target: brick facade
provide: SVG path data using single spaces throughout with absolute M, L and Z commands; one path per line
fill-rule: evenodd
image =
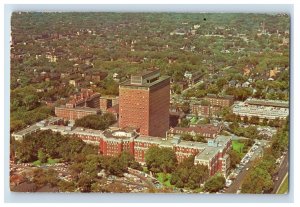
M 63 106 L 59 106 L 61 107 L 55 107 L 55 115 L 58 117 L 62 118 L 66 120 L 74 120 L 82 118 L 88 115 L 95 115 L 100 113 L 100 111 L 99 109 L 89 108 L 80 107 L 70 108 Z
M 169 115 L 170 93 L 170 81 L 169 77 L 158 77 L 158 75 L 154 73 L 155 72 L 146 73 L 140 76 L 139 75 L 132 77 L 132 81 L 137 81 L 135 82 L 127 82 L 120 85 L 119 90 L 119 125 L 121 128 L 126 127 L 133 127 L 139 129 L 139 133 L 142 135 L 165 137 L 166 132 L 169 128 Z
M 232 96 L 228 96 L 220 97 L 216 95 L 210 94 L 208 95 L 203 99 L 209 102 L 211 104 L 209 105 L 216 106 L 225 107 L 229 107 L 233 104 L 234 100 Z

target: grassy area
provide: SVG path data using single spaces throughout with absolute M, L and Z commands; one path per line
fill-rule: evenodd
M 239 153 L 243 153 L 243 149 L 245 144 L 240 142 L 237 140 L 233 140 L 232 143 L 233 150 L 234 150 Z
M 190 121 L 191 124 L 196 124 L 198 122 L 198 118 L 197 117 L 193 117 Z
M 157 174 L 157 178 L 159 182 L 168 187 L 172 187 L 173 185 L 170 184 L 171 174 L 167 173 L 169 174 L 161 173 L 157 173 L 156 176 Z
M 148 173 L 149 173 L 149 171 L 147 167 L 143 167 L 143 172 Z
M 196 193 L 199 193 L 204 192 L 204 187 L 199 187 L 201 188 L 197 188 L 193 191 Z
M 48 158 L 47 164 L 54 164 L 59 162 L 61 160 L 57 159 Z
M 40 166 L 41 165 L 41 161 L 37 160 L 32 163 L 34 166 Z
M 284 180 L 280 187 L 280 188 L 277 193 L 278 194 L 284 194 L 288 192 L 288 175 Z
M 50 164 L 51 165 L 59 162 L 59 159 L 56 159 L 48 158 L 47 163 L 44 164 Z M 36 166 L 41 166 L 42 164 L 40 160 L 37 160 L 33 162 L 33 165 Z

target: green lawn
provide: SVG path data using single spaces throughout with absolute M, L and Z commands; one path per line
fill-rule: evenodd
M 143 167 L 143 172 L 148 173 L 149 173 L 148 168 L 147 167 Z
M 169 174 L 160 173 L 157 173 L 156 175 L 159 182 L 168 187 L 172 187 L 173 185 L 170 184 L 171 174 L 167 173 Z M 163 178 L 165 175 L 165 180 L 163 183 Z
M 51 165 L 59 162 L 61 160 L 57 159 L 48 158 L 48 160 L 46 164 L 51 164 Z M 36 166 L 40 166 L 43 164 L 38 160 L 37 160 L 33 162 L 33 165 Z
M 196 124 L 198 121 L 197 117 L 193 117 L 190 121 L 191 124 Z
M 284 194 L 288 192 L 288 175 L 284 180 L 281 186 L 280 187 L 280 188 L 277 193 L 278 194 Z
M 40 166 L 41 164 L 42 163 L 38 160 L 34 161 L 32 164 L 35 166 Z
M 233 140 L 232 143 L 233 150 L 234 150 L 239 153 L 243 153 L 244 143 L 239 142 L 238 140 Z

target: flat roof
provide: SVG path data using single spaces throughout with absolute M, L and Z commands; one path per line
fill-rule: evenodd
M 195 156 L 195 160 L 204 160 L 208 161 L 210 160 L 219 152 L 220 148 L 214 147 L 216 148 L 209 147 L 211 148 L 204 148 L 204 150 L 200 152 Z
M 120 87 L 138 88 L 143 88 L 141 89 L 149 88 L 156 85 L 169 79 L 171 78 L 168 76 L 161 76 L 158 78 L 159 79 L 150 83 L 145 83 L 141 85 L 131 84 L 131 82 L 132 81 L 128 80 L 120 84 Z
M 288 108 L 289 106 L 289 102 L 287 101 L 275 100 L 263 99 L 249 98 L 244 102 L 246 103 L 256 105 L 261 105 L 268 106 L 281 107 Z
M 277 117 L 282 117 L 284 118 L 288 116 L 289 114 L 289 108 L 282 107 L 280 108 L 272 106 L 264 105 L 248 105 L 243 102 L 238 102 L 240 103 L 235 103 L 232 109 L 233 109 L 233 113 L 237 113 L 237 114 L 249 116 L 250 115 L 255 116 L 272 118 Z
M 135 141 L 146 142 L 148 142 L 160 144 L 163 140 L 165 138 L 158 137 L 154 137 L 142 135 L 138 136 L 136 139 L 135 137 Z
M 62 106 L 58 106 L 54 108 L 65 109 L 71 110 L 82 111 L 96 112 L 100 112 L 100 109 L 96 108 L 84 107 L 77 107 L 71 108 L 64 106 L 66 105 L 60 105 Z
M 158 73 L 160 73 L 160 70 L 156 70 L 158 69 L 154 70 L 148 70 L 139 72 L 135 74 L 132 74 L 132 76 L 141 76 L 141 77 L 150 75 Z
M 81 127 L 72 128 L 67 126 L 57 125 L 47 125 L 49 126 L 41 127 L 42 130 L 46 130 L 49 129 L 54 131 L 59 132 L 63 134 L 80 134 L 87 135 L 98 136 L 102 136 L 103 131 L 99 130 L 89 129 Z
M 14 132 L 13 135 L 16 136 L 24 136 L 32 132 L 40 129 L 40 127 L 35 124 L 33 125 L 32 125 L 28 127 L 17 132 Z
M 208 143 L 205 147 L 204 150 L 198 153 L 195 157 L 195 159 L 202 160 L 209 160 L 213 158 L 220 150 L 224 149 L 225 145 L 230 141 L 231 137 L 230 136 L 226 136 L 220 135 L 215 138 L 215 142 L 217 143 L 217 146 L 208 146 Z

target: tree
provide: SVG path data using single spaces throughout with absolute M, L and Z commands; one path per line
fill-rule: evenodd
M 99 130 L 104 130 L 117 121 L 114 115 L 110 113 L 106 113 L 102 115 L 89 115 L 75 121 L 75 126 L 77 126 L 94 129 Z
M 80 190 L 80 192 L 91 192 L 91 188 L 93 181 L 91 177 L 89 176 L 91 175 L 85 174 L 80 174 L 78 182 L 78 184 L 77 184 Z
M 188 188 L 192 189 L 199 188 L 203 182 L 205 182 L 209 176 L 209 172 L 207 166 L 201 165 L 194 165 L 194 156 L 190 156 L 181 162 L 172 173 L 170 183 L 174 185 L 179 188 L 187 187 Z
M 249 121 L 250 124 L 255 124 L 255 125 L 259 124 L 259 117 L 255 116 L 254 116 L 250 118 Z
M 223 87 L 227 82 L 228 81 L 224 78 L 219 78 L 216 83 L 218 87 L 218 88 L 220 91 Z
M 56 187 L 59 181 L 58 174 L 55 170 L 51 169 L 48 170 L 44 169 L 38 168 L 33 171 L 33 176 L 32 180 L 38 187 L 42 187 L 48 184 L 50 184 L 51 187 Z
M 123 176 L 123 173 L 126 172 L 127 172 L 127 164 L 122 162 L 118 157 L 112 157 L 105 160 L 104 166 L 107 172 L 112 175 L 119 176 Z
M 205 183 L 204 187 L 206 191 L 211 192 L 216 192 L 224 188 L 225 186 L 225 181 L 226 181 L 224 177 L 224 176 L 218 174 L 216 175 L 215 175 L 208 179 L 209 180 Z
M 42 163 L 46 163 L 48 158 L 46 154 L 44 153 L 42 149 L 39 149 L 38 152 L 38 160 Z
M 256 167 L 251 169 L 247 175 L 242 185 L 242 193 L 260 194 L 264 192 L 265 191 L 270 191 L 273 187 L 273 183 L 271 175 L 267 172 L 267 170 L 259 166 Z
M 135 160 L 133 155 L 126 151 L 123 152 L 118 156 L 121 162 L 126 164 L 126 166 L 134 169 L 141 170 L 143 169 L 141 165 L 136 161 Z
M 181 89 L 180 87 L 177 83 L 173 85 L 172 88 L 173 93 L 178 94 L 180 94 L 182 90 Z
M 200 135 L 196 135 L 193 140 L 199 142 L 207 143 L 207 141 L 205 137 Z
M 29 96 L 25 96 L 23 100 L 23 101 L 25 105 L 27 110 L 31 110 L 37 107 L 39 99 L 38 100 L 38 96 L 34 95 L 27 95 Z
M 189 120 L 188 120 L 185 118 L 183 118 L 178 125 L 180 127 L 188 127 L 189 125 Z
M 155 173 L 161 172 L 168 173 L 172 172 L 172 171 L 175 167 L 177 163 L 177 161 L 175 153 L 172 149 L 168 148 L 161 148 L 157 146 L 152 146 L 146 151 L 145 156 L 145 161 L 147 166 L 149 170 Z
M 229 153 L 230 161 L 230 166 L 232 169 L 236 167 L 236 165 L 240 163 L 241 159 L 240 155 L 235 150 L 231 150 Z
M 193 136 L 189 134 L 185 133 L 186 134 L 182 134 L 181 137 L 183 140 L 189 141 L 193 141 Z
M 74 182 L 70 181 L 60 180 L 58 183 L 59 191 L 62 192 L 75 192 L 76 188 L 76 186 Z

